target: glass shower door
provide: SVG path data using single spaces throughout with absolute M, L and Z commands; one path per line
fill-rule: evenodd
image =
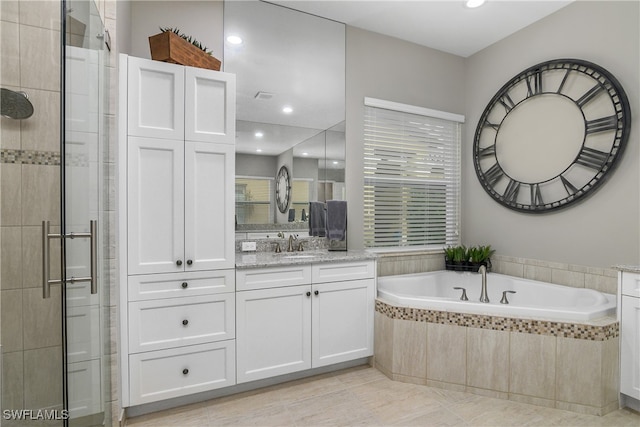
M 65 373 L 66 407 L 69 413 L 69 424 L 81 426 L 110 425 L 108 398 L 110 394 L 109 385 L 109 286 L 105 268 L 105 240 L 108 215 L 106 203 L 107 165 L 104 158 L 104 148 L 107 143 L 107 130 L 105 126 L 108 79 L 105 63 L 104 27 L 93 0 L 65 1 L 65 60 L 63 176 L 62 184 L 63 198 L 63 233 L 67 236 L 63 241 L 65 287 L 63 293 L 63 308 L 65 343 L 64 363 Z

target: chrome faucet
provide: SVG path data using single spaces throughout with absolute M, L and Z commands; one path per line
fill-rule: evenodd
M 296 238 L 293 234 L 290 234 L 288 241 L 289 241 L 287 252 L 292 252 L 294 251 L 293 242 L 295 240 L 297 240 L 297 236 Z
M 487 277 L 486 266 L 482 265 L 481 264 L 478 271 L 481 275 L 482 279 L 482 286 L 480 298 L 480 302 L 487 303 L 491 302 L 490 301 L 487 294 Z

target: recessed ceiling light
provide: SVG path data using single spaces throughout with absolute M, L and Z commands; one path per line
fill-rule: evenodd
M 282 111 L 287 114 L 289 114 L 293 112 L 293 108 L 289 106 L 284 106 L 286 107 L 283 107 Z
M 465 4 L 467 8 L 476 8 L 482 6 L 485 2 L 485 0 L 467 0 Z
M 239 45 L 243 43 L 243 39 L 240 37 L 236 35 L 229 35 L 226 40 L 231 44 L 235 45 Z
M 260 148 L 256 149 L 256 152 L 260 153 L 261 151 L 262 153 L 262 149 L 258 149 Z
M 307 152 L 303 152 L 302 155 L 304 156 L 308 156 L 308 153 Z
M 336 165 L 338 164 L 338 161 L 333 161 L 333 164 Z
M 262 132 L 258 131 L 256 132 L 255 132 L 254 136 L 258 138 L 260 138 L 264 136 L 264 134 Z

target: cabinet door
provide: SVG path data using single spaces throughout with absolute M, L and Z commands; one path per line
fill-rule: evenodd
M 620 333 L 621 353 L 621 364 L 620 371 L 621 377 L 620 392 L 632 397 L 636 399 L 640 399 L 640 298 L 636 298 L 623 295 L 622 300 L 621 335 Z
M 185 147 L 185 255 L 187 271 L 233 268 L 235 263 L 234 207 L 235 201 L 234 185 L 235 175 L 235 153 L 233 145 L 204 143 L 186 141 Z
M 312 309 L 312 347 L 313 351 L 312 364 L 314 368 L 364 357 L 371 356 L 373 352 L 374 287 L 374 279 L 364 279 L 343 282 L 327 283 L 313 286 Z
M 259 290 L 236 292 L 236 311 L 237 379 L 238 383 L 246 382 L 294 372 L 311 368 L 311 311 L 311 289 L 309 285 Z
M 128 98 L 128 134 L 135 136 L 184 140 L 184 84 L 185 74 L 183 66 L 140 58 L 128 57 L 128 86 L 127 90 Z
M 180 141 L 129 137 L 128 144 L 128 183 L 127 190 L 128 222 L 128 274 L 141 274 L 183 271 L 184 240 L 184 143 Z
M 185 67 L 185 139 L 190 141 L 211 142 L 230 144 L 235 144 L 235 75 L 198 68 Z

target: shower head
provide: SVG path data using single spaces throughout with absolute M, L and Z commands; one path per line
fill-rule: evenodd
M 19 120 L 28 118 L 33 114 L 34 110 L 33 106 L 29 100 L 27 94 L 23 92 L 17 92 L 4 88 L 0 88 L 0 116 Z

